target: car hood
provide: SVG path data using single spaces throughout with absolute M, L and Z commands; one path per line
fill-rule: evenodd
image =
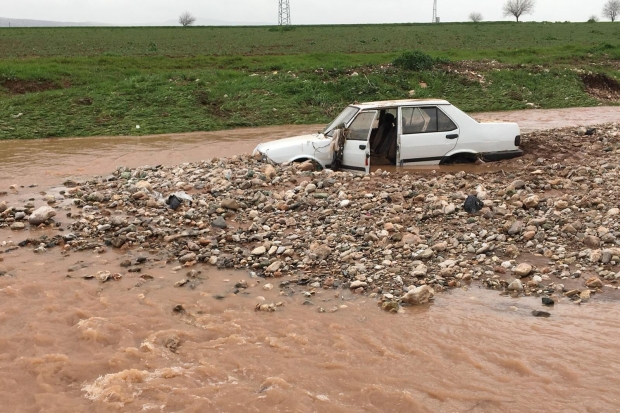
M 304 144 L 318 142 L 324 143 L 326 146 L 331 142 L 331 138 L 321 134 L 310 134 L 306 135 L 303 135 L 287 138 L 280 139 L 273 141 L 262 143 L 257 146 L 255 151 L 259 151 L 262 153 L 266 153 L 266 151 L 276 151 L 282 149 L 289 149 L 298 146 L 301 148 Z

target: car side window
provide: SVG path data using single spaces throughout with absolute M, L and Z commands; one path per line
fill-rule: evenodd
M 371 112 L 363 112 L 358 114 L 358 115 L 349 127 L 349 132 L 347 136 L 347 140 L 352 140 L 367 141 L 371 130 L 374 124 L 377 112 L 373 111 Z
M 438 117 L 437 116 L 438 122 L 438 131 L 440 132 L 444 132 L 456 130 L 458 128 L 456 124 L 440 109 L 437 109 Z
M 430 120 L 419 108 L 403 108 L 401 122 L 402 120 L 402 134 L 409 134 L 424 133 L 427 127 Z
M 457 127 L 451 119 L 442 111 L 436 107 L 424 107 L 420 108 L 402 108 L 402 134 L 412 134 L 451 131 L 457 129 Z

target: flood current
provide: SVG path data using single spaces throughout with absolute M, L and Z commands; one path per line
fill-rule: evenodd
M 551 318 L 532 318 L 531 310 L 542 309 L 539 297 L 512 299 L 474 284 L 439 295 L 428 305 L 407 308 L 397 315 L 380 311 L 374 299 L 340 290 L 317 290 L 307 297 L 300 292 L 312 288 L 278 288 L 285 279 L 257 279 L 248 272 L 221 271 L 199 266 L 189 288 L 174 288 L 174 283 L 186 277 L 187 269 L 176 264 L 149 260 L 140 272 L 126 272 L 118 279 L 102 283 L 91 277 L 101 271 L 117 272 L 122 256 L 111 251 L 105 254 L 83 252 L 34 254 L 31 249 L 11 248 L 25 238 L 44 235 L 46 230 L 17 233 L 0 230 L 0 412 L 462 412 L 616 412 L 620 410 L 619 301 L 604 297 L 579 306 L 561 299 L 550 311 Z M 98 138 L 0 143 L 0 200 L 41 203 L 42 193 L 56 191 L 64 179 L 107 174 L 119 165 L 172 164 L 250 151 L 260 140 L 316 131 L 318 127 L 296 126 L 145 138 Z M 265 303 L 278 304 L 275 312 L 256 312 L 255 305 Z M 136 250 L 129 254 L 154 257 L 154 252 Z M 246 290 L 235 287 L 241 281 L 248 282 Z

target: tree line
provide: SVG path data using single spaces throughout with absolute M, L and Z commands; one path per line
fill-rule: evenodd
M 510 16 L 516 17 L 515 18 L 518 23 L 522 15 L 533 13 L 536 4 L 536 0 L 507 0 L 503 6 L 503 13 L 505 17 Z M 620 14 L 620 0 L 608 0 L 605 4 L 602 13 L 603 17 L 615 22 Z M 186 11 L 179 16 L 179 24 L 185 27 L 193 25 L 197 19 L 192 14 Z M 478 12 L 472 12 L 469 16 L 469 20 L 475 23 L 481 22 L 483 18 L 482 14 Z M 599 19 L 595 16 L 591 16 L 588 22 L 593 22 Z
M 516 21 L 519 22 L 520 17 L 525 14 L 529 14 L 533 13 L 536 4 L 536 0 L 507 0 L 503 7 L 504 17 L 511 16 L 515 17 Z M 620 0 L 608 0 L 603 7 L 602 16 L 614 22 L 620 15 Z M 483 20 L 482 14 L 478 12 L 472 12 L 469 16 L 469 20 L 476 23 Z M 597 16 L 591 16 L 588 22 L 593 22 L 598 21 Z

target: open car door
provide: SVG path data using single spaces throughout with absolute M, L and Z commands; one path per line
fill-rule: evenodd
M 378 120 L 378 111 L 373 110 L 359 112 L 355 118 L 349 126 L 343 151 L 342 168 L 345 169 L 365 172 L 367 175 L 370 171 L 370 148 L 369 141 L 371 133 Z

